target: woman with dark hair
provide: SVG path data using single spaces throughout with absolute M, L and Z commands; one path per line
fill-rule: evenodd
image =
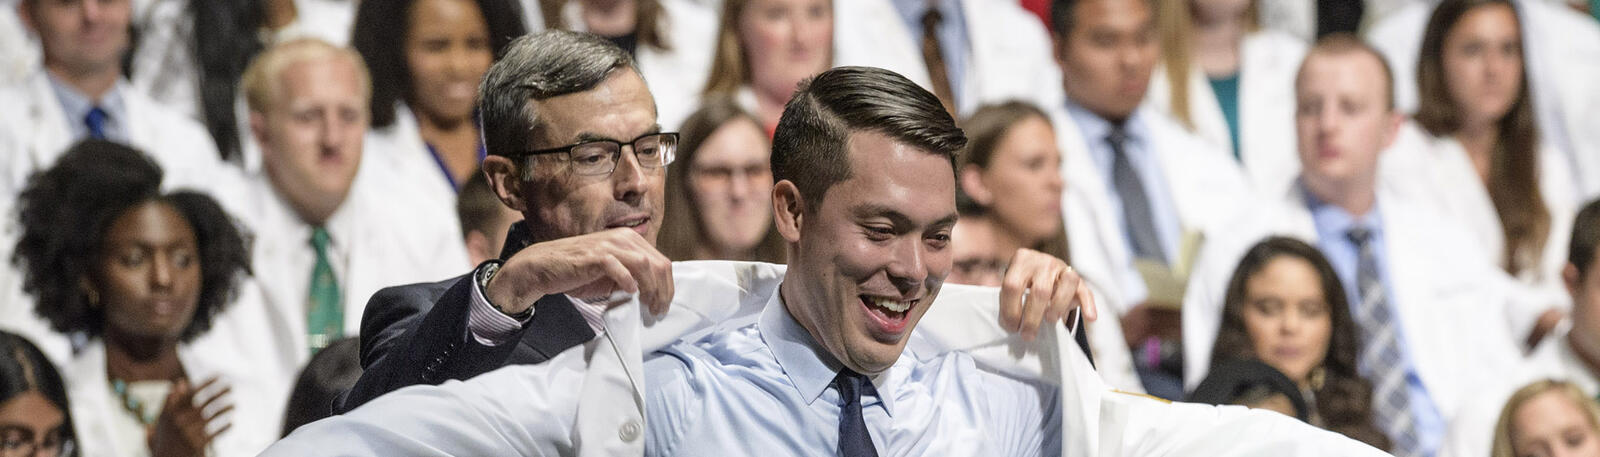
M 238 369 L 237 353 L 217 344 L 197 344 L 231 300 L 248 269 L 249 257 L 240 233 L 226 213 L 210 197 L 187 191 L 161 192 L 162 170 L 139 152 L 113 142 L 85 141 L 71 148 L 53 167 L 32 177 L 19 202 L 21 234 L 15 254 L 24 271 L 23 289 L 34 297 L 34 308 L 56 331 L 86 340 L 66 369 L 84 451 L 88 455 L 252 455 L 271 442 L 272 430 L 254 423 L 259 417 L 275 418 L 269 394 L 262 394 L 246 369 Z
M 834 31 L 834 6 L 832 0 L 726 0 L 723 5 L 709 77 L 702 92 L 708 97 L 717 94 L 734 97 L 744 109 L 754 114 L 770 137 L 786 105 L 802 80 L 827 70 L 833 65 Z
M 372 136 L 364 150 L 376 152 L 370 156 L 390 169 L 388 177 L 421 186 L 439 215 L 453 214 L 455 193 L 480 163 L 485 154 L 475 113 L 479 83 L 488 68 L 511 40 L 527 33 L 521 21 L 521 11 L 513 0 L 404 0 L 360 2 L 353 28 L 352 43 L 369 68 L 373 84 L 370 105 Z
M 522 0 L 529 30 L 558 29 L 591 33 L 609 40 L 633 56 L 657 103 L 658 121 L 667 131 L 675 130 L 696 107 L 700 88 L 704 85 L 710 71 L 716 22 L 715 11 L 700 1 L 692 0 Z
M 74 444 L 76 437 L 65 387 L 61 376 L 40 350 L 27 340 L 9 332 L 0 331 L 0 456 L 37 456 L 52 457 L 77 455 Z
M 1576 205 L 1570 176 L 1562 170 L 1563 153 L 1542 145 L 1525 66 L 1522 32 L 1517 12 L 1511 0 L 1445 0 L 1434 10 L 1424 35 L 1417 71 L 1419 106 L 1414 118 L 1427 134 L 1426 145 L 1403 157 L 1410 163 L 1391 178 L 1414 196 L 1439 208 L 1471 233 L 1490 261 L 1522 282 L 1543 292 L 1550 298 L 1540 305 L 1565 307 L 1567 299 L 1560 285 L 1560 272 L 1565 263 L 1563 252 Z M 1560 313 L 1550 312 L 1531 322 L 1544 309 L 1530 309 L 1526 315 L 1529 326 L 1513 325 L 1534 331 L 1524 335 L 1533 343 L 1556 323 Z
M 773 227 L 771 199 L 773 180 L 769 161 L 770 141 L 754 117 L 728 98 L 715 98 L 707 102 L 686 121 L 681 131 L 677 166 L 669 167 L 666 188 L 666 213 L 657 247 L 672 260 L 746 260 L 783 263 L 785 255 L 782 239 Z
M 1357 339 L 1357 329 L 1351 317 L 1344 289 L 1331 265 L 1317 249 L 1301 241 L 1286 237 L 1274 236 L 1261 241 L 1249 249 L 1234 272 L 1226 290 L 1222 319 L 1209 365 L 1213 373 L 1231 360 L 1260 359 L 1294 381 L 1306 399 L 1310 410 L 1310 423 L 1383 449 L 1388 449 L 1388 439 L 1372 423 L 1372 387 L 1357 371 L 1356 359 L 1360 351 Z

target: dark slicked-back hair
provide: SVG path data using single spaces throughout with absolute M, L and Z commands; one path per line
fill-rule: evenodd
M 775 181 L 790 181 L 796 186 L 811 212 L 818 207 L 827 189 L 851 176 L 848 142 L 852 133 L 873 132 L 882 134 L 896 141 L 948 159 L 954 171 L 955 156 L 967 143 L 966 137 L 936 96 L 900 75 L 887 70 L 867 67 L 838 67 L 803 82 L 787 105 L 774 134 L 771 165 Z
M 193 318 L 180 337 L 187 342 L 208 330 L 214 319 L 234 297 L 239 277 L 249 274 L 249 254 L 243 237 L 228 214 L 210 197 L 190 191 L 161 193 L 162 170 L 141 152 L 120 144 L 90 139 L 73 146 L 52 167 L 33 176 L 21 194 L 19 215 L 22 232 L 12 261 L 23 267 L 23 289 L 35 298 L 35 312 L 50 322 L 55 330 L 65 333 L 81 332 L 92 337 L 102 336 L 106 324 L 103 307 L 92 302 L 81 281 L 90 280 L 103 257 L 104 238 L 115 220 L 129 210 L 148 202 L 164 203 L 178 212 L 194 231 L 201 270 L 201 289 Z
M 530 102 L 589 90 L 598 86 L 614 71 L 625 68 L 637 72 L 635 61 L 628 53 L 610 42 L 590 34 L 558 30 L 549 30 L 512 40 L 503 57 L 490 67 L 480 87 L 478 106 L 486 150 L 489 154 L 506 155 L 530 148 L 532 140 L 543 137 L 543 119 Z
M 1594 200 L 1586 204 L 1577 214 L 1573 222 L 1571 237 L 1569 242 L 1568 259 L 1570 263 L 1576 267 L 1581 276 L 1587 274 L 1593 263 L 1597 246 L 1600 246 L 1600 200 Z
M 1053 0 L 1050 5 L 1049 17 L 1051 33 L 1058 37 L 1064 38 L 1069 36 L 1077 21 L 1075 8 L 1083 1 L 1080 0 Z M 1151 7 L 1152 13 L 1157 10 L 1156 0 L 1142 0 Z

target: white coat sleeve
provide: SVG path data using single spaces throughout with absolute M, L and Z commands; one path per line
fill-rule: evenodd
M 511 366 L 465 381 L 451 381 L 435 386 L 412 386 L 384 395 L 350 412 L 305 425 L 264 451 L 262 457 L 311 455 L 364 456 L 480 456 L 491 455 L 550 456 L 572 454 L 573 419 L 584 375 L 583 347 L 564 352 L 544 364 Z

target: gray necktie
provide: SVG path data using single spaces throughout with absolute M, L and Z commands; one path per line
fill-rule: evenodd
M 1354 317 L 1363 345 L 1358 362 L 1358 370 L 1373 386 L 1372 411 L 1376 425 L 1391 439 L 1391 452 L 1398 457 L 1421 456 L 1406 382 L 1407 370 L 1403 360 L 1393 311 L 1380 278 L 1375 248 L 1371 242 L 1372 234 L 1368 228 L 1357 226 L 1350 229 L 1346 235 L 1358 250 L 1357 288 L 1360 298 Z
M 1126 144 L 1129 138 L 1122 126 L 1114 126 L 1105 139 L 1112 149 L 1112 171 L 1114 187 L 1120 198 L 1124 221 L 1132 243 L 1132 248 L 1136 257 L 1157 261 L 1163 264 L 1167 264 L 1156 230 L 1149 201 L 1140 177 L 1130 162 L 1126 152 Z

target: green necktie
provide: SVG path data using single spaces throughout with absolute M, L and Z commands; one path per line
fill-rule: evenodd
M 312 273 L 309 291 L 310 309 L 307 322 L 308 344 L 311 355 L 342 336 L 343 322 L 343 312 L 341 304 L 341 291 L 332 269 L 328 254 L 329 235 L 325 228 L 318 227 L 314 229 L 310 243 L 316 252 L 316 261 Z

